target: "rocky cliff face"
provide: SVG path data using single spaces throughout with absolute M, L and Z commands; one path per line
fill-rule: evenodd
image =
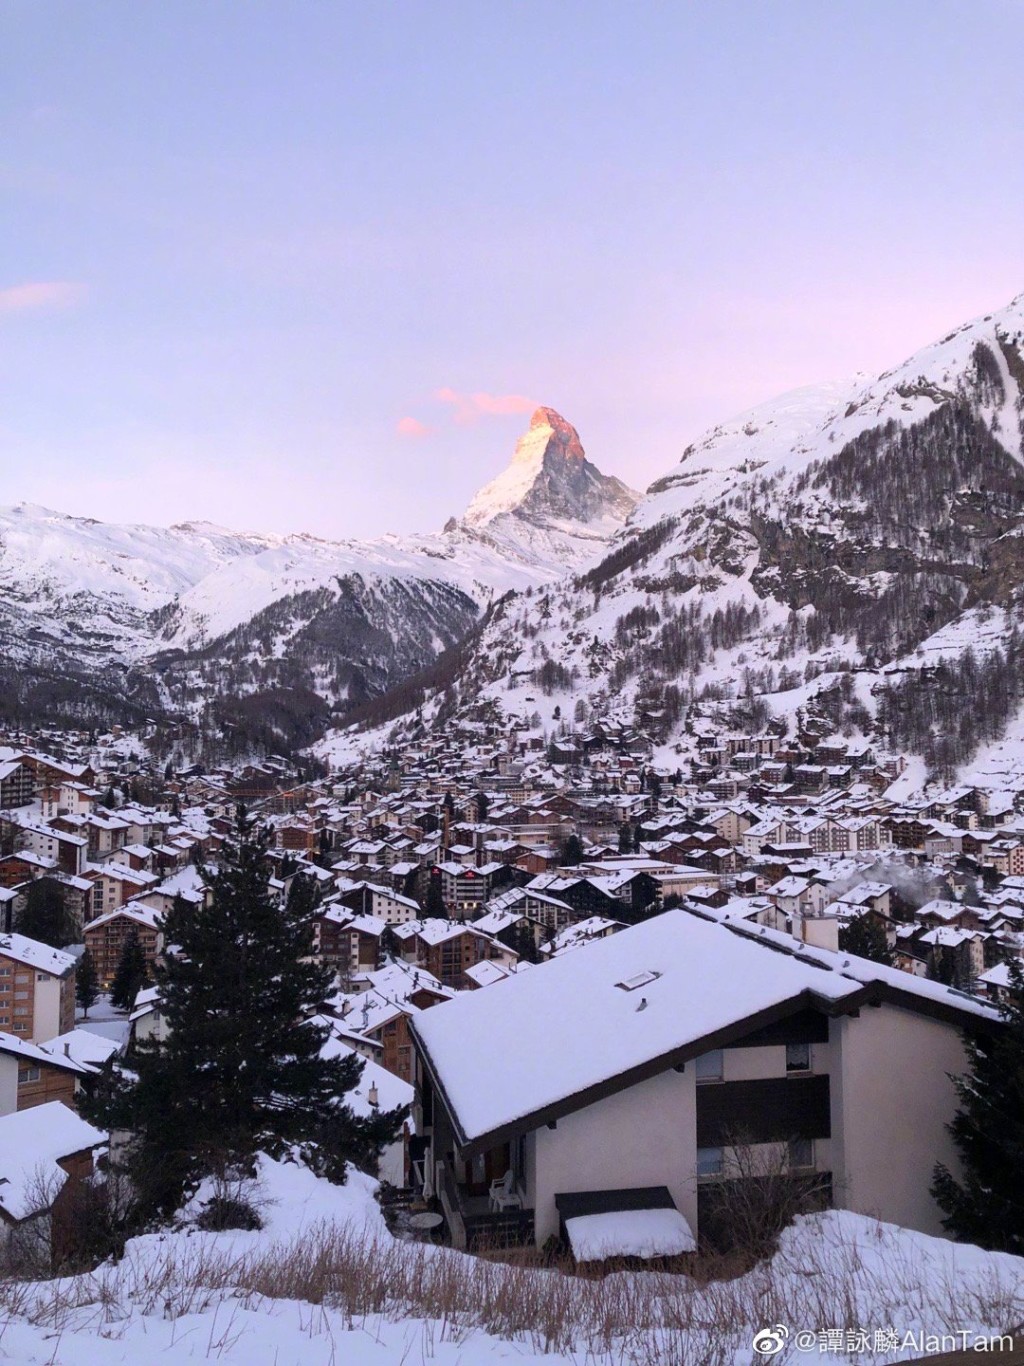
M 527 524 L 563 530 L 576 529 L 590 534 L 601 529 L 617 529 L 637 504 L 640 496 L 616 478 L 604 475 L 587 459 L 577 431 L 559 413 L 548 407 L 540 407 L 532 415 L 528 431 L 518 442 L 510 466 L 478 492 L 470 504 L 464 520 L 471 527 L 491 526 L 500 518 L 514 517 Z

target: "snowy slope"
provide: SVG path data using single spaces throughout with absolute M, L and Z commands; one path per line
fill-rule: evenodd
M 524 721 L 538 713 L 546 729 L 577 712 L 617 715 L 648 730 L 659 745 L 688 747 L 687 733 L 709 712 L 736 722 L 775 715 L 794 732 L 816 694 L 839 688 L 841 668 L 859 669 L 854 695 L 842 705 L 859 707 L 857 725 L 871 724 L 873 685 L 891 663 L 915 668 L 976 638 L 1003 639 L 1024 590 L 1024 301 L 1022 294 L 1003 310 L 964 325 L 885 374 L 794 391 L 716 427 L 685 450 L 678 465 L 653 483 L 602 560 L 546 589 L 543 613 L 532 602 L 509 602 L 488 628 L 478 658 L 463 678 L 463 693 Z M 480 516 L 498 518 L 505 499 L 521 494 L 526 475 L 506 476 L 481 494 Z M 537 467 L 535 444 L 521 447 L 523 470 Z
M 513 460 L 517 472 L 494 514 L 453 521 L 441 533 L 336 542 L 304 535 L 280 536 L 233 532 L 198 521 L 169 528 L 112 525 L 25 505 L 0 510 L 0 691 L 14 694 L 27 715 L 87 705 L 72 680 L 88 680 L 88 709 L 98 704 L 108 720 L 130 701 L 133 714 L 190 709 L 195 718 L 211 698 L 284 688 L 342 705 L 365 701 L 431 661 L 459 640 L 491 601 L 510 591 L 536 587 L 599 557 L 634 505 L 637 496 L 586 461 L 574 430 L 551 410 L 543 409 L 548 426 L 535 421 L 524 441 L 539 448 L 536 461 Z M 515 490 L 525 464 L 532 466 L 517 498 Z
M 1014 1331 L 1024 1312 L 1024 1259 L 915 1233 L 842 1210 L 803 1216 L 782 1233 L 776 1254 L 743 1275 L 720 1280 L 656 1271 L 621 1271 L 599 1279 L 468 1256 L 434 1244 L 392 1239 L 373 1199 L 375 1183 L 354 1170 L 344 1187 L 331 1186 L 297 1166 L 259 1157 L 255 1199 L 265 1223 L 258 1232 L 203 1233 L 191 1221 L 208 1192 L 202 1190 L 180 1226 L 129 1240 L 123 1256 L 87 1272 L 46 1281 L 12 1280 L 4 1286 L 3 1351 L 8 1362 L 56 1366 L 141 1366 L 216 1361 L 228 1366 L 382 1366 L 430 1362 L 440 1366 L 639 1366 L 670 1362 L 728 1366 L 751 1362 L 754 1334 L 781 1321 L 789 1339 L 779 1360 L 834 1366 L 849 1362 L 844 1331 L 832 1351 L 837 1325 L 855 1324 L 882 1339 L 868 1359 L 882 1363 L 917 1360 L 941 1346 L 924 1335 L 967 1334 L 968 1347 L 979 1337 Z

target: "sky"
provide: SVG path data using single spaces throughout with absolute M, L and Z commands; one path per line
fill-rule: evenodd
M 691 0 L 541 0 L 152 0 L 4 0 L 0 27 L 0 503 L 31 501 L 83 516 L 164 524 L 203 517 L 229 526 L 340 537 L 436 529 L 506 464 L 535 404 L 554 406 L 576 426 L 591 460 L 640 489 L 665 472 L 703 429 L 792 387 L 890 366 L 961 322 L 999 307 L 1024 290 L 1024 4 L 1016 0 Z

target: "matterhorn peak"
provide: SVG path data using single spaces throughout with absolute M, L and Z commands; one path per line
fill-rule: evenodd
M 540 406 L 533 412 L 528 429 L 518 441 L 509 466 L 475 495 L 465 515 L 465 524 L 476 527 L 492 524 L 497 518 L 514 517 L 538 526 L 565 528 L 591 528 L 607 534 L 609 520 L 621 524 L 640 497 L 618 479 L 605 475 L 588 460 L 576 429 L 552 407 Z

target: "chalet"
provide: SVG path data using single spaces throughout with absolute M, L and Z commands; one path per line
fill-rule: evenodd
M 32 1041 L 50 1038 L 73 1027 L 75 999 L 75 957 L 17 933 L 0 935 L 0 1029 Z
M 59 1264 L 67 1249 L 62 1244 L 59 1216 L 62 1208 L 73 1199 L 75 1188 L 93 1174 L 95 1150 L 107 1142 L 107 1136 L 58 1101 L 51 1101 L 32 1109 L 0 1117 L 0 1240 L 7 1258 L 16 1261 L 46 1249 L 54 1265 Z
M 499 910 L 514 911 L 541 923 L 550 935 L 564 928 L 577 917 L 573 909 L 566 901 L 537 889 L 532 884 L 525 887 L 513 887 L 505 889 L 490 898 L 486 910 Z
M 27 851 L 49 860 L 61 871 L 73 875 L 80 875 L 85 871 L 88 842 L 84 836 L 58 829 L 54 826 L 24 821 L 20 821 L 12 832 L 18 844 L 18 852 Z
M 99 983 L 105 990 L 113 982 L 126 941 L 134 934 L 137 938 L 147 965 L 151 971 L 163 948 L 163 934 L 158 924 L 159 913 L 151 908 L 133 900 L 94 919 L 84 928 L 83 937 L 94 964 Z
M 30 771 L 23 762 L 17 759 L 0 762 L 0 808 L 4 810 L 31 804 L 34 794 L 34 780 Z
M 56 868 L 55 860 L 41 856 L 27 850 L 22 850 L 0 857 L 0 887 L 13 888 L 21 886 L 40 875 L 54 872 Z
M 359 915 L 371 915 L 391 924 L 405 923 L 419 918 L 421 911 L 420 904 L 411 898 L 369 882 L 360 882 L 342 889 L 338 897 L 339 903 Z
M 812 1180 L 820 1200 L 934 1235 L 941 1232 L 940 1214 L 929 1192 L 937 1160 L 959 1170 L 947 1126 L 958 1102 L 951 1078 L 965 1071 L 964 1027 L 1001 1028 L 992 1007 L 898 970 L 803 945 L 765 928 L 717 920 L 728 912 L 671 911 L 506 981 L 497 989 L 471 992 L 412 1021 L 420 1092 L 418 1131 L 428 1137 L 435 1187 L 457 1244 L 465 1245 L 473 1226 L 473 1198 L 504 1176 L 537 1245 L 564 1232 L 564 1212 L 573 1195 L 600 1199 L 605 1210 L 631 1208 L 662 1188 L 696 1236 L 726 1244 L 721 1183 L 735 1178 L 737 1157 L 754 1149 L 776 1154 L 794 1181 Z M 466 1038 L 487 1039 L 488 1047 L 466 1048 Z M 913 1057 L 913 1068 L 892 1066 L 899 1056 Z
M 76 782 L 88 787 L 93 787 L 96 777 L 95 771 L 91 766 L 70 764 L 50 756 L 27 750 L 20 759 L 31 773 L 37 790 L 48 784 L 58 784 L 68 781 Z
M 446 986 L 460 989 L 466 985 L 464 974 L 468 967 L 490 958 L 500 961 L 516 961 L 518 955 L 495 940 L 465 924 L 438 919 L 428 919 L 421 922 L 414 932 L 412 947 L 416 960 Z
M 69 814 L 80 816 L 88 815 L 101 799 L 101 793 L 96 789 L 79 782 L 70 780 L 59 782 L 47 782 L 40 788 L 38 793 L 44 818 L 49 821 L 60 815 Z
M 548 931 L 543 922 L 515 909 L 495 909 L 487 911 L 472 922 L 474 928 L 497 939 L 520 952 L 524 938 L 533 944 L 534 949 L 539 949 L 540 945 L 548 938 Z
M 109 862 L 87 867 L 84 875 L 92 884 L 91 903 L 87 912 L 90 920 L 109 913 L 157 887 L 159 879 L 155 874 L 140 870 L 136 870 L 122 863 Z
M 56 1101 L 73 1108 L 78 1087 L 87 1070 L 79 1061 L 63 1051 L 53 1052 L 5 1031 L 0 1031 L 0 1116 Z

